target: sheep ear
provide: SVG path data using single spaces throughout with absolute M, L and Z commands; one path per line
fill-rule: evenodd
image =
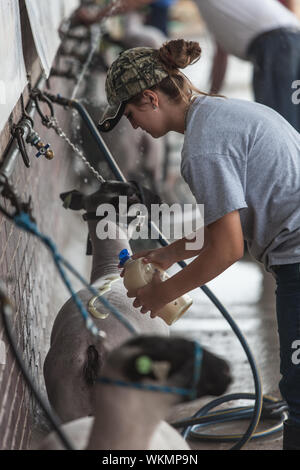
M 84 197 L 82 193 L 76 190 L 66 192 L 60 194 L 60 197 L 63 202 L 63 207 L 67 209 L 78 210 L 83 209 L 83 197 Z
M 153 361 L 152 366 L 152 372 L 156 379 L 160 381 L 166 380 L 169 374 L 170 368 L 171 368 L 171 364 L 167 361 Z

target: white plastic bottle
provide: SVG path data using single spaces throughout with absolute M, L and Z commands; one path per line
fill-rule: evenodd
M 160 271 L 162 282 L 169 278 L 168 274 L 158 266 L 151 263 L 144 263 L 141 258 L 134 260 L 131 257 L 127 249 L 125 249 L 120 252 L 119 256 L 120 266 L 124 267 L 124 275 L 123 280 L 125 288 L 129 291 L 133 291 L 144 286 L 149 283 L 150 283 L 156 270 Z M 192 304 L 193 300 L 189 295 L 185 294 L 164 306 L 158 313 L 158 316 L 162 318 L 169 326 L 181 317 Z

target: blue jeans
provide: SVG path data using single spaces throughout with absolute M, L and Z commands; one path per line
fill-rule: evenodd
M 167 6 L 158 6 L 154 4 L 150 4 L 150 13 L 147 19 L 146 24 L 150 25 L 160 30 L 161 31 L 168 37 L 169 33 L 168 29 L 169 7 Z
M 278 328 L 280 347 L 280 370 L 282 377 L 279 383 L 280 392 L 287 403 L 289 407 L 289 418 L 300 425 L 300 346 L 295 342 L 300 340 L 300 263 L 273 267 L 276 279 L 277 286 L 276 291 L 276 304 Z
M 300 30 L 294 30 L 291 28 L 282 28 L 264 33 L 257 37 L 251 44 L 248 51 L 248 55 L 254 66 L 253 79 L 253 88 L 256 101 L 272 108 L 278 112 L 300 133 L 300 104 L 293 103 L 292 96 L 296 90 L 292 88 L 292 83 L 300 79 Z

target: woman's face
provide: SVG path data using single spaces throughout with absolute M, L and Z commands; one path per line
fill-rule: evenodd
M 125 108 L 124 112 L 124 116 L 129 120 L 133 128 L 136 129 L 140 128 L 150 134 L 152 137 L 157 138 L 165 135 L 168 131 L 167 125 L 166 118 L 163 111 L 157 102 L 154 102 L 147 97 L 144 97 L 139 104 L 128 103 Z

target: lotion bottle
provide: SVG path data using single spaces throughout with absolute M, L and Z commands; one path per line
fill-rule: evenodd
M 124 275 L 123 280 L 125 288 L 129 291 L 134 291 L 150 283 L 156 270 L 159 270 L 162 281 L 164 281 L 169 278 L 168 274 L 158 266 L 152 263 L 144 263 L 142 258 L 140 258 L 133 260 L 130 255 L 127 249 L 125 249 L 120 252 L 119 257 L 120 264 L 124 269 Z M 178 298 L 167 304 L 158 312 L 158 316 L 162 318 L 169 326 L 180 318 L 192 304 L 194 300 L 188 295 L 186 294 Z

